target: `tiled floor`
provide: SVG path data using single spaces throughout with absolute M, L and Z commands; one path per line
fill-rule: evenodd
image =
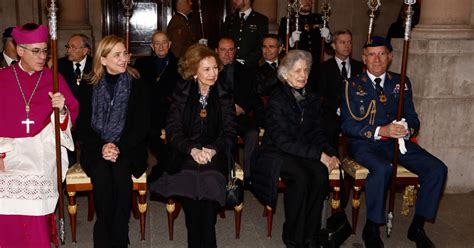
M 226 211 L 227 218 L 223 219 L 219 218 L 216 226 L 218 247 L 284 247 L 281 237 L 283 218 L 282 204 L 275 214 L 273 226 L 273 239 L 266 238 L 266 219 L 262 217 L 263 207 L 250 192 L 246 192 L 245 199 L 245 205 L 242 215 L 241 238 L 236 241 L 234 230 L 234 216 L 232 211 Z M 463 247 L 474 248 L 474 209 L 474 192 L 467 194 L 448 194 L 444 196 L 441 202 L 437 218 L 435 224 L 427 223 L 425 229 L 437 247 Z M 154 201 L 149 201 L 146 223 L 146 241 L 140 241 L 139 221 L 132 218 L 130 222 L 130 247 L 186 247 L 186 232 L 183 213 L 180 214 L 175 222 L 174 241 L 168 241 L 168 234 L 165 204 Z M 78 196 L 78 204 L 77 244 L 72 244 L 68 218 L 66 210 L 66 243 L 63 247 L 93 247 L 92 238 L 92 232 L 93 222 L 87 222 L 87 198 Z M 401 200 L 402 196 L 400 192 L 396 197 L 396 206 L 393 235 L 389 238 L 382 236 L 386 247 L 415 247 L 415 245 L 406 238 L 407 229 L 413 215 L 413 210 L 407 218 L 400 214 Z M 365 222 L 365 205 L 362 193 L 361 207 L 359 218 L 358 233 L 350 237 L 342 247 L 364 247 L 360 234 Z M 351 219 L 351 208 L 347 207 L 346 212 Z M 280 194 L 279 204 L 282 203 L 283 194 Z

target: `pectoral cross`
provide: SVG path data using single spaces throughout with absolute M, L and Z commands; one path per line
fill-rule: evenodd
M 30 124 L 34 124 L 34 121 L 31 121 L 27 116 L 26 120 L 22 121 L 21 123 L 26 125 L 26 133 L 30 133 Z

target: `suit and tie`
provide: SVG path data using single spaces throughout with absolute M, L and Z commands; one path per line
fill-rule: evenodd
M 70 61 L 68 60 L 67 56 L 66 56 L 59 59 L 58 60 L 58 70 L 67 82 L 70 89 L 76 98 L 78 98 L 78 91 L 79 86 L 77 82 L 76 67 L 77 69 L 76 62 Z M 88 55 L 87 54 L 85 66 L 81 69 L 81 74 L 82 72 L 81 78 L 83 77 L 82 76 L 87 74 L 91 72 L 92 66 L 92 57 Z
M 391 138 L 375 138 L 375 132 L 380 130 L 376 128 L 389 124 L 396 119 L 400 91 L 399 87 L 400 75 L 388 71 L 380 77 L 386 100 L 385 104 L 380 100 L 379 95 L 375 87 L 375 77 L 367 72 L 347 80 L 347 90 L 343 95 L 341 110 L 342 131 L 348 138 L 348 151 L 350 156 L 367 168 L 370 172 L 365 182 L 366 197 L 368 220 L 380 224 L 385 223 L 385 194 L 391 179 L 392 170 L 391 163 L 393 157 L 394 143 Z M 415 214 L 431 220 L 435 217 L 443 185 L 446 178 L 447 168 L 444 163 L 410 140 L 405 141 L 407 150 L 406 154 L 398 153 L 399 163 L 419 176 L 421 186 L 417 198 Z M 406 83 L 402 117 L 406 119 L 410 136 L 415 135 L 420 125 L 414 106 L 411 84 L 407 77 Z M 371 112 L 375 105 L 375 113 Z
M 323 124 L 327 140 L 330 145 L 337 150 L 339 142 L 339 138 L 341 121 L 338 112 L 341 105 L 341 99 L 344 89 L 345 79 L 353 77 L 362 73 L 364 66 L 362 62 L 349 58 L 349 63 L 345 65 L 346 72 L 350 72 L 350 76 L 348 73 L 345 78 L 341 70 L 335 57 L 324 62 L 321 66 L 320 72 L 318 74 L 319 78 L 315 86 L 317 94 L 322 98 L 322 106 Z

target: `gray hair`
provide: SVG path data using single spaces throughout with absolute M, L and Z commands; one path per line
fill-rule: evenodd
M 312 55 L 308 52 L 303 50 L 293 49 L 295 50 L 290 50 L 286 56 L 282 59 L 278 67 L 277 75 L 279 80 L 283 82 L 287 81 L 282 76 L 287 74 L 289 70 L 291 70 L 296 62 L 299 60 L 302 60 L 306 62 L 309 68 L 311 68 L 312 62 Z

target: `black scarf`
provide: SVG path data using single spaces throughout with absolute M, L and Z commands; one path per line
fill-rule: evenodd
M 113 143 L 119 141 L 125 124 L 128 106 L 128 102 L 131 90 L 131 81 L 133 80 L 132 76 L 127 73 L 121 73 L 115 84 L 114 79 L 112 75 L 106 75 L 100 80 L 98 84 L 93 87 L 92 98 L 92 118 L 91 123 L 92 127 L 101 137 L 104 142 Z M 109 90 L 113 87 L 113 94 L 109 94 Z

